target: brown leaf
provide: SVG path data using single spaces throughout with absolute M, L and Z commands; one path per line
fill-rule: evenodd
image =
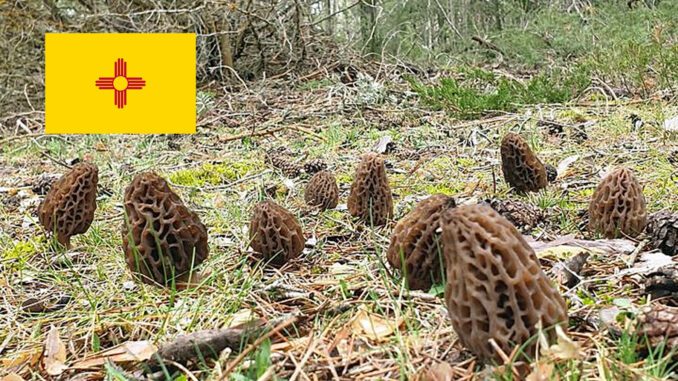
M 553 375 L 554 365 L 551 363 L 537 363 L 534 368 L 532 372 L 527 376 L 526 381 L 554 381 L 559 379 L 557 374 Z
M 77 362 L 70 367 L 73 369 L 88 369 L 102 366 L 107 360 L 114 363 L 141 362 L 149 359 L 157 350 L 156 346 L 149 341 L 131 341 L 102 351 L 94 355 Z
M 414 380 L 417 381 L 452 381 L 455 379 L 453 369 L 449 364 L 445 362 L 435 363 L 429 367 L 422 370 L 415 375 Z
M 361 308 L 354 318 L 352 322 L 353 333 L 361 337 L 377 341 L 385 340 L 388 336 L 392 335 L 395 330 L 399 327 L 402 322 L 402 320 L 394 322 L 376 314 L 368 312 Z
M 68 368 L 65 364 L 66 358 L 66 348 L 59 336 L 58 329 L 52 325 L 48 334 L 47 335 L 44 347 L 43 358 L 43 365 L 47 374 L 54 376 L 58 376 L 65 370 Z

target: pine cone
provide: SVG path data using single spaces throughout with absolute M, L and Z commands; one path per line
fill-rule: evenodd
M 670 154 L 669 153 L 668 160 L 670 163 L 678 165 L 678 149 L 677 150 L 673 150 Z
M 658 248 L 665 254 L 671 256 L 678 254 L 678 213 L 672 213 L 665 211 L 653 214 L 650 218 L 647 225 L 646 230 L 651 239 L 651 244 L 654 248 Z
M 293 162 L 292 157 L 293 152 L 286 147 L 277 147 L 267 151 L 265 155 L 266 161 L 270 163 L 276 168 L 282 171 L 285 176 L 292 178 L 298 177 L 302 171 L 302 167 L 299 165 Z
M 320 159 L 313 159 L 306 162 L 303 167 L 304 171 L 309 174 L 314 174 L 326 169 L 328 168 L 327 164 L 324 160 Z
M 544 220 L 545 216 L 541 210 L 529 204 L 518 201 L 493 199 L 486 201 L 492 208 L 512 223 L 519 230 L 523 233 L 528 233 L 540 224 Z
M 549 164 L 545 164 L 545 166 L 547 177 L 547 181 L 550 183 L 554 182 L 557 178 L 558 175 L 557 170 L 554 166 Z
M 32 186 L 32 190 L 35 194 L 40 195 L 46 195 L 52 185 L 59 177 L 58 175 L 44 173 L 38 177 L 34 182 Z
M 588 140 L 588 135 L 583 125 L 579 125 L 581 126 L 575 126 L 572 131 L 571 134 L 572 139 L 576 141 L 574 142 L 581 143 L 585 141 Z

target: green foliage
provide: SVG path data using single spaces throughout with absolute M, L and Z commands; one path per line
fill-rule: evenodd
M 169 180 L 174 184 L 186 186 L 200 187 L 208 185 L 213 186 L 218 185 L 237 180 L 245 176 L 249 173 L 258 169 L 261 165 L 257 163 L 245 161 L 240 161 L 236 162 L 222 163 L 217 164 L 209 163 L 205 163 L 197 168 L 176 171 L 169 175 Z
M 436 109 L 448 110 L 461 119 L 471 119 L 486 114 L 499 111 L 514 111 L 521 105 L 548 103 L 563 103 L 571 100 L 581 93 L 590 83 L 585 67 L 582 67 L 570 74 L 560 70 L 548 72 L 543 72 L 529 79 L 524 83 L 514 79 L 496 75 L 490 72 L 479 69 L 461 69 L 460 73 L 465 74 L 464 79 L 460 80 L 451 77 L 443 78 L 438 84 L 428 85 L 423 84 L 412 78 L 408 79 L 413 90 L 418 93 L 424 103 Z
M 35 255 L 38 253 L 40 243 L 29 239 L 28 241 L 22 241 L 18 242 L 13 246 L 6 250 L 0 253 L 0 259 L 9 268 L 22 269 L 27 262 Z

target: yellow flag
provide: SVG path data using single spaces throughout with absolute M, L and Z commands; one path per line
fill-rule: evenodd
M 47 134 L 108 134 L 131 133 L 139 134 L 162 133 L 194 133 L 196 126 L 196 35 L 191 34 L 69 34 L 47 33 L 45 39 L 45 126 Z

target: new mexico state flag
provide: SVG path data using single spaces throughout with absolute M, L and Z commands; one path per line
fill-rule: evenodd
M 51 134 L 194 133 L 196 126 L 196 63 L 196 34 L 63 34 L 47 33 L 45 39 L 45 103 L 46 133 Z

